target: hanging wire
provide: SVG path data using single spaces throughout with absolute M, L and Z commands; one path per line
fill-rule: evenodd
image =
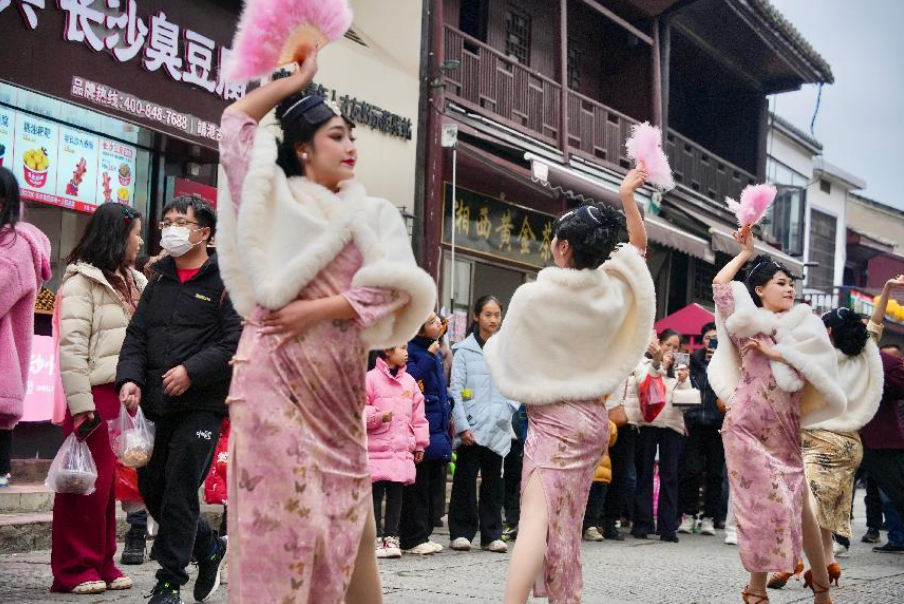
M 820 107 L 822 91 L 823 87 L 823 83 L 818 83 L 818 92 L 815 109 L 811 120 L 810 127 L 810 131 L 811 135 L 815 137 L 815 123 Z

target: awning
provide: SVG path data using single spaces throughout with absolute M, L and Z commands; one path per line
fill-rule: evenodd
M 529 154 L 525 157 L 532 162 L 532 180 L 570 199 L 580 203 L 600 203 L 621 208 L 621 203 L 617 191 L 581 172 L 552 162 L 543 161 Z M 682 252 L 710 263 L 714 262 L 715 256 L 708 242 L 704 239 L 684 232 L 668 223 L 665 219 L 648 214 L 644 218 L 648 236 L 651 241 Z
M 711 244 L 713 251 L 725 253 L 734 256 L 738 251 L 738 246 L 733 237 L 735 230 L 732 226 L 722 223 L 715 218 L 698 211 L 689 209 L 682 205 L 678 210 L 707 227 L 712 237 Z M 802 261 L 787 254 L 761 241 L 756 241 L 755 246 L 756 251 L 761 254 L 767 254 L 774 259 L 783 263 L 793 272 L 799 276 L 803 275 L 804 265 Z

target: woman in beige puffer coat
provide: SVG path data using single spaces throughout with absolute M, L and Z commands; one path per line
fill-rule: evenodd
M 51 567 L 54 578 L 52 591 L 86 594 L 133 587 L 132 582 L 113 563 L 116 545 L 115 491 L 114 486 L 115 458 L 110 445 L 106 421 L 117 418 L 121 407 L 114 385 L 119 354 L 127 328 L 147 281 L 143 275 L 131 268 L 142 244 L 140 214 L 128 206 L 110 202 L 100 206 L 91 218 L 81 239 L 67 260 L 69 264 L 60 291 L 59 366 L 68 407 L 62 427 L 66 437 L 83 421 L 100 422 L 85 440 L 93 456 L 98 475 L 93 493 L 89 495 L 56 493 L 53 512 Z

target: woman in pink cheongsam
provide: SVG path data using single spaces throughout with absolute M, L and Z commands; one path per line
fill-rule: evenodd
M 643 167 L 630 171 L 619 190 L 625 213 L 608 206 L 583 205 L 556 220 L 551 245 L 556 266 L 543 269 L 535 282 L 520 286 L 512 297 L 502 328 L 483 346 L 486 363 L 501 395 L 526 405 L 529 424 L 522 471 L 522 510 L 517 539 L 506 585 L 505 604 L 524 604 L 533 586 L 534 596 L 548 598 L 551 604 L 580 604 L 582 595 L 581 539 L 583 518 L 594 472 L 608 442 L 609 421 L 603 398 L 617 388 L 647 347 L 655 313 L 655 290 L 644 256 L 648 238 L 633 194 L 647 179 Z M 619 246 L 619 236 L 627 226 L 629 244 Z
M 812 583 L 816 603 L 831 602 L 828 579 L 817 521 L 805 484 L 801 442 L 801 424 L 828 419 L 844 411 L 847 400 L 837 384 L 837 360 L 823 324 L 805 304 L 795 306 L 794 277 L 788 269 L 765 256 L 758 257 L 747 272 L 746 284 L 732 280 L 754 254 L 753 238 L 747 227 L 734 233 L 742 251 L 718 273 L 713 283 L 719 345 L 708 370 L 711 385 L 719 398 L 730 403 L 722 431 L 730 488 L 730 501 L 737 524 L 740 556 L 750 577 L 742 599 L 749 604 L 767 604 L 766 586 L 767 572 L 793 570 L 802 547 L 813 568 Z
M 353 124 L 336 105 L 318 96 L 302 96 L 317 70 L 315 55 L 286 77 L 265 84 L 228 108 L 222 118 L 221 158 L 229 191 L 221 191 L 218 248 L 221 270 L 236 309 L 245 317 L 245 329 L 234 362 L 234 376 L 229 400 L 231 418 L 229 488 L 230 603 L 357 604 L 383 601 L 374 549 L 375 532 L 364 422 L 366 357 L 369 349 L 390 347 L 409 341 L 433 309 L 436 285 L 415 263 L 405 225 L 395 205 L 366 195 L 362 185 L 353 180 L 357 153 L 352 135 Z M 275 108 L 281 132 L 279 141 L 260 121 Z

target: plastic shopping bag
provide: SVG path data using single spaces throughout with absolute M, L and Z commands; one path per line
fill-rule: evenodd
M 97 469 L 88 445 L 84 442 L 78 440 L 74 432 L 66 439 L 52 462 L 45 484 L 49 488 L 57 493 L 64 493 L 84 495 L 91 495 L 96 489 Z
M 155 429 L 154 424 L 145 418 L 139 406 L 134 417 L 130 415 L 123 404 L 117 417 L 108 421 L 111 447 L 118 460 L 126 467 L 137 468 L 146 466 L 150 459 L 153 450 Z
M 143 506 L 143 501 L 139 491 L 138 485 L 137 470 L 123 465 L 117 458 L 115 461 L 115 474 L 114 487 L 116 500 L 124 503 L 129 502 L 134 502 Z

